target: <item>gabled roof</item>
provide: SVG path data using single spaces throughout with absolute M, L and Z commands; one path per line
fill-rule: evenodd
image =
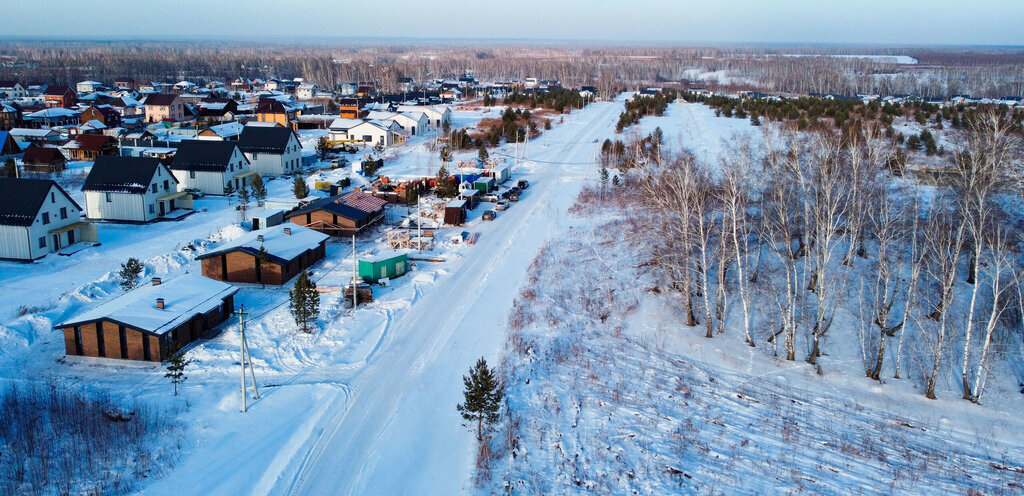
M 204 314 L 221 306 L 224 299 L 237 293 L 238 289 L 226 283 L 206 278 L 196 274 L 186 274 L 158 285 L 146 284 L 75 316 L 56 326 L 57 328 L 75 326 L 103 320 L 108 320 L 155 335 L 163 335 L 197 315 Z M 164 309 L 159 309 L 156 305 L 157 298 L 164 298 Z
M 287 108 L 283 103 L 275 99 L 261 99 L 258 104 L 256 110 L 257 113 L 282 114 L 288 113 L 291 109 Z
M 227 170 L 231 161 L 232 155 L 237 146 L 235 142 L 227 141 L 195 140 L 182 140 L 178 146 L 171 169 L 176 170 L 223 172 Z
M 79 149 L 88 151 L 99 152 L 105 147 L 111 145 L 116 145 L 117 141 L 113 137 L 105 135 L 85 134 L 78 134 L 62 147 L 66 149 Z
M 49 96 L 64 96 L 68 92 L 75 93 L 72 89 L 67 86 L 57 85 L 47 87 L 43 94 Z
M 66 197 L 76 208 L 81 209 L 60 186 L 51 180 L 11 178 L 0 177 L 0 225 L 31 226 L 44 202 L 51 187 L 56 187 L 58 191 Z
M 321 210 L 358 222 L 379 212 L 383 209 L 388 201 L 358 192 L 353 192 L 346 195 L 338 195 L 318 200 L 305 207 L 292 212 L 287 218 L 293 217 L 316 211 Z
M 240 251 L 255 256 L 259 253 L 260 246 L 264 247 L 269 259 L 273 262 L 282 265 L 286 264 L 308 250 L 314 249 L 330 237 L 326 234 L 295 224 L 287 223 L 247 233 L 240 237 L 218 246 L 216 250 L 210 251 L 196 257 L 196 261 L 236 251 Z M 291 234 L 285 234 L 284 229 L 290 229 Z M 263 242 L 258 240 L 262 234 Z
M 333 130 L 345 131 L 363 122 L 363 119 L 341 118 L 335 118 L 331 123 L 329 127 L 332 131 Z
M 48 164 L 59 162 L 65 162 L 66 160 L 63 154 L 55 147 L 44 147 L 33 144 L 26 149 L 22 160 L 25 165 Z
M 144 105 L 154 105 L 165 106 L 173 104 L 175 100 L 179 98 L 179 96 L 174 94 L 156 93 L 147 96 L 144 101 Z
M 261 152 L 277 154 L 284 154 L 290 140 L 294 133 L 291 129 L 280 127 L 271 127 L 245 126 L 239 138 L 238 143 L 239 148 L 244 152 Z
M 6 155 L 21 154 L 22 149 L 12 135 L 7 131 L 0 131 L 0 156 Z
M 160 166 L 159 160 L 155 158 L 110 156 L 99 156 L 96 160 L 90 171 L 82 188 L 83 191 L 121 192 L 130 193 L 144 193 L 147 189 L 157 170 Z

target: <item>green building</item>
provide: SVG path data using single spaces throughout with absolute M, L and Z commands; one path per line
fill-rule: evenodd
M 406 253 L 395 251 L 389 251 L 375 255 L 361 258 L 358 263 L 358 275 L 365 281 L 371 283 L 375 283 L 382 279 L 391 279 L 405 274 L 408 269 L 408 261 Z

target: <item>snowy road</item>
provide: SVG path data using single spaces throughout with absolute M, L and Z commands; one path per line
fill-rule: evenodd
M 479 224 L 480 240 L 454 273 L 388 325 L 385 341 L 372 361 L 350 378 L 350 398 L 345 408 L 324 417 L 315 429 L 303 456 L 294 459 L 271 487 L 256 486 L 254 493 L 289 494 L 456 494 L 468 491 L 475 453 L 473 437 L 462 425 L 454 405 L 461 400 L 461 377 L 478 356 L 495 358 L 503 341 L 506 316 L 528 266 L 574 199 L 593 152 L 593 141 L 609 136 L 621 107 L 618 103 L 598 103 L 551 132 L 550 140 L 562 144 L 556 147 L 535 146 L 530 158 L 538 162 L 533 172 L 517 171 L 517 177 L 528 177 L 532 182 L 523 199 L 494 222 Z

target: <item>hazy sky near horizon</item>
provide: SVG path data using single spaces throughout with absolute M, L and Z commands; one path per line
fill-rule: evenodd
M 233 1 L 183 0 L 132 2 L 108 0 L 77 1 L 53 0 L 45 2 L 12 2 L 4 7 L 1 36 L 64 39 L 271 39 L 283 41 L 316 38 L 384 38 L 569 40 L 716 43 L 820 43 L 958 45 L 1024 45 L 1024 0 L 699 0 L 518 0 L 498 2 L 491 0 L 373 0 L 362 4 L 332 0 L 253 0 Z

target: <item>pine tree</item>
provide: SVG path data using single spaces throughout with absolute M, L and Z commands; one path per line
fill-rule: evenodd
M 304 270 L 296 280 L 294 287 L 290 292 L 290 300 L 289 307 L 297 325 L 302 331 L 307 333 L 311 332 L 311 328 L 315 323 L 319 315 L 319 294 L 315 283 L 308 278 L 307 274 Z
M 495 376 L 486 363 L 485 359 L 481 357 L 470 370 L 470 375 L 463 378 L 465 387 L 464 393 L 465 403 L 457 405 L 457 409 L 468 423 L 468 428 L 472 423 L 476 423 L 477 440 L 482 442 L 485 422 L 490 427 L 498 421 L 501 404 L 504 397 L 503 386 Z
M 443 163 L 438 172 L 435 189 L 435 194 L 441 198 L 451 198 L 457 195 L 457 188 L 452 183 L 451 177 L 448 172 L 446 167 Z
M 297 174 L 294 178 L 293 183 L 293 190 L 294 194 L 297 199 L 303 199 L 309 196 L 310 192 L 304 178 L 301 174 Z
M 252 196 L 260 207 L 264 206 L 268 193 L 265 185 L 260 175 L 255 175 L 252 179 L 251 184 Z
M 603 188 L 607 184 L 609 180 L 609 173 L 607 168 L 603 166 L 602 166 L 600 170 L 600 180 Z
M 489 154 L 485 146 L 482 143 L 479 147 L 478 156 L 478 160 L 482 163 L 486 163 L 489 157 Z
M 180 384 L 184 383 L 187 379 L 184 372 L 185 367 L 191 363 L 190 359 L 185 358 L 185 354 L 175 342 L 172 346 L 169 351 L 170 356 L 167 363 L 165 377 L 170 379 L 174 387 L 174 395 L 178 396 L 178 388 Z
M 250 200 L 250 196 L 248 188 L 242 187 L 238 191 L 238 197 L 239 203 L 238 207 L 239 215 L 240 220 L 244 222 L 247 216 L 247 210 L 249 206 Z
M 144 272 L 144 267 L 138 259 L 131 257 L 126 262 L 121 264 L 121 268 L 118 274 L 120 281 L 120 285 L 126 292 L 136 287 L 138 283 L 138 277 Z
M 327 137 L 322 137 L 318 139 L 316 146 L 316 150 L 318 157 L 320 161 L 326 160 L 328 154 L 330 150 Z
M 223 192 L 225 196 L 229 196 L 233 194 L 234 194 L 235 190 L 233 184 L 229 181 L 225 186 Z
M 7 158 L 4 163 L 3 170 L 3 177 L 17 177 L 17 164 L 13 158 Z
M 255 257 L 255 264 L 257 273 L 260 277 L 261 287 L 265 288 L 264 280 L 262 274 L 262 269 L 267 266 L 269 260 L 269 256 L 266 250 L 264 245 L 261 244 L 260 248 Z

